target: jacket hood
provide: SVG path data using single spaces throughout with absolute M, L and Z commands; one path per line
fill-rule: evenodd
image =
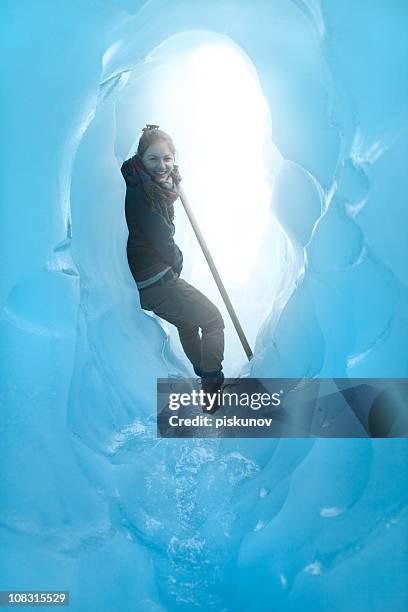
M 132 157 L 122 164 L 121 171 L 127 186 L 141 185 L 141 181 L 134 163 Z

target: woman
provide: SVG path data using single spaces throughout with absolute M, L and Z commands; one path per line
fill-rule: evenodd
M 224 322 L 219 310 L 207 297 L 180 277 L 183 264 L 183 255 L 173 238 L 175 232 L 174 219 L 174 202 L 178 197 L 181 178 L 175 163 L 175 148 L 170 136 L 156 126 L 147 125 L 139 141 L 137 153 L 123 164 L 121 170 L 127 185 L 125 211 L 129 234 L 127 249 L 129 266 L 139 291 L 141 308 L 154 312 L 177 327 L 182 346 L 197 375 L 201 377 L 202 389 L 208 393 L 215 393 L 221 388 L 224 378 L 222 367 L 224 348 Z

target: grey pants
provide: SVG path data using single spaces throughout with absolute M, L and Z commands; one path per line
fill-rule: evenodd
M 222 363 L 224 355 L 224 322 L 221 314 L 216 306 L 201 292 L 184 280 L 174 274 L 173 278 L 139 290 L 141 307 L 154 313 L 177 327 L 181 343 L 185 353 L 192 364 L 197 374 L 215 376 L 222 368 Z M 201 337 L 198 333 L 201 328 Z

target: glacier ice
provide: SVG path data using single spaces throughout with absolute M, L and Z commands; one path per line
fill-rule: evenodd
M 245 279 L 229 278 L 231 297 L 255 350 L 254 360 L 248 365 L 230 326 L 227 330 L 226 373 L 258 376 L 407 377 L 407 174 L 403 163 L 407 156 L 407 8 L 404 2 L 333 3 L 319 0 L 230 1 L 107 0 L 60 3 L 2 3 L 3 149 L 1 167 L 2 178 L 1 377 L 2 414 L 1 589 L 70 590 L 72 610 L 261 610 L 404 610 L 408 594 L 401 577 L 407 562 L 406 440 L 229 440 L 157 440 L 155 432 L 155 386 L 157 377 L 192 375 L 173 330 L 141 310 L 125 254 L 124 186 L 119 170 L 146 122 L 158 123 L 179 141 L 180 165 L 192 201 L 200 202 L 199 182 L 190 179 L 197 163 L 190 155 L 191 126 L 201 123 L 182 104 L 190 89 L 184 71 L 189 57 L 200 47 L 223 46 L 248 68 L 254 89 L 266 99 L 264 155 L 270 206 L 263 208 L 248 195 L 248 219 L 263 220 L 254 260 Z M 181 210 L 177 215 L 178 239 L 191 257 L 185 272 L 191 283 L 204 269 Z M 242 139 L 265 110 L 241 114 Z M 228 147 L 218 123 L 215 116 L 214 146 Z M 255 149 L 240 150 L 239 168 L 250 162 Z M 219 300 L 210 278 L 202 284 L 212 299 Z M 221 106 L 214 83 L 212 112 Z

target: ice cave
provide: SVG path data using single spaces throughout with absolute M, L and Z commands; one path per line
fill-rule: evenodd
M 190 611 L 402 612 L 407 609 L 408 585 L 401 578 L 407 563 L 407 444 L 405 439 L 159 439 L 156 435 L 156 378 L 194 376 L 173 327 L 143 310 L 126 259 L 125 186 L 119 167 L 135 150 L 142 126 L 154 122 L 173 135 L 185 187 L 255 354 L 249 363 L 226 314 L 226 376 L 285 377 L 407 378 L 407 245 L 408 138 L 407 5 L 405 1 L 249 0 L 139 0 L 5 1 L 1 7 L 3 145 L 2 149 L 1 402 L 2 407 L 1 590 L 69 590 L 71 609 L 79 612 Z M 176 204 L 177 242 L 188 255 L 183 274 L 226 312 L 182 208 Z

